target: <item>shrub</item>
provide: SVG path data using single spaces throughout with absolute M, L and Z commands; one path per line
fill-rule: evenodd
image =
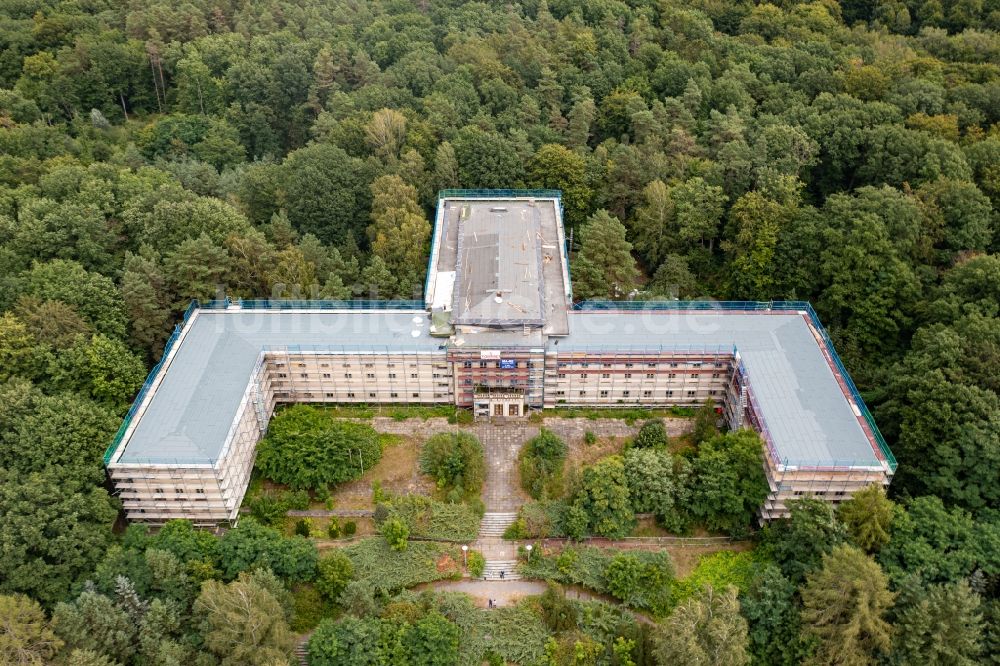
M 396 518 L 390 518 L 382 524 L 381 532 L 386 541 L 393 550 L 398 551 L 404 551 L 407 547 L 409 533 L 409 529 L 403 520 Z
M 346 521 L 343 527 L 343 532 L 345 536 L 350 537 L 356 534 L 357 530 L 357 525 L 355 521 Z
M 289 627 L 296 633 L 305 633 L 316 627 L 326 612 L 327 608 L 319 591 L 313 585 L 297 585 L 292 591 L 294 613 Z
M 717 426 L 719 417 L 717 413 L 714 400 L 708 399 L 696 413 L 691 434 L 691 439 L 697 444 L 707 440 L 719 433 Z
M 454 433 L 440 433 L 433 436 L 424 443 L 420 455 L 420 463 L 421 471 L 435 479 L 439 489 L 446 491 L 456 488 L 465 493 L 472 495 L 479 493 L 484 479 L 485 471 L 485 461 L 483 447 L 476 437 L 468 433 L 458 432 Z
M 294 534 L 305 537 L 309 537 L 311 533 L 311 526 L 312 528 L 311 520 L 307 518 L 302 518 L 297 520 L 294 527 Z
M 370 469 L 381 458 L 381 444 L 377 433 L 368 425 L 334 420 L 329 414 L 314 406 L 299 404 L 285 409 L 272 419 L 267 435 L 260 444 L 257 456 L 257 466 L 264 476 L 277 482 L 286 484 L 294 489 L 316 489 L 361 477 L 362 469 Z
M 543 427 L 538 435 L 525 444 L 520 454 L 520 478 L 522 487 L 535 499 L 560 496 L 563 492 L 562 471 L 567 449 L 566 444 L 559 437 Z
M 317 566 L 318 573 L 315 585 L 318 591 L 331 601 L 337 600 L 354 575 L 354 567 L 350 557 L 338 550 L 334 550 L 320 557 Z
M 291 510 L 296 510 L 303 511 L 309 509 L 310 500 L 309 493 L 304 490 L 298 490 L 294 491 L 289 491 L 282 494 L 282 500 L 286 507 Z
M 310 581 L 315 577 L 318 554 L 314 543 L 300 536 L 284 537 L 275 529 L 260 525 L 250 517 L 241 521 L 237 527 L 226 532 L 219 540 L 219 559 L 224 569 L 224 578 L 232 580 L 241 572 L 253 569 L 269 568 L 277 575 L 287 581 L 295 582 Z
M 485 568 L 485 557 L 479 552 L 471 549 L 468 553 L 468 570 L 471 577 L 478 578 L 482 576 Z
M 665 448 L 668 442 L 668 438 L 666 428 L 662 419 L 653 419 L 645 422 L 636 436 L 633 441 L 633 446 L 639 448 Z
M 580 490 L 576 495 L 565 522 L 566 531 L 572 537 L 579 538 L 583 527 L 592 534 L 613 538 L 620 538 L 626 535 L 634 528 L 635 520 L 631 505 L 622 459 L 618 456 L 611 456 L 598 461 L 595 465 L 585 468 Z
M 330 521 L 327 527 L 327 533 L 330 539 L 336 539 L 340 537 L 341 533 L 341 528 L 338 519 L 335 517 L 331 517 Z
M 246 505 L 250 510 L 250 515 L 262 525 L 275 526 L 281 525 L 284 521 L 287 510 L 287 506 L 283 499 L 271 493 L 263 493 L 252 498 Z
M 507 527 L 502 535 L 504 539 L 511 540 L 520 540 L 526 538 L 527 534 L 525 526 L 525 520 L 521 517 L 519 517 Z
M 584 435 L 584 443 L 589 446 L 597 443 L 597 437 L 594 432 L 587 430 Z

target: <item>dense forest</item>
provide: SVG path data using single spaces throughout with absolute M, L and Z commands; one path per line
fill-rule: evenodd
M 767 568 L 769 587 L 741 600 L 756 663 L 795 663 L 806 655 L 818 663 L 979 664 L 1000 654 L 1000 59 L 1000 4 L 995 0 L 864 0 L 758 3 L 747 0 L 529 0 L 517 3 L 446 0 L 1 0 L 0 5 L 0 593 L 4 627 L 21 627 L 35 652 L 16 652 L 17 630 L 0 628 L 0 650 L 17 664 L 46 663 L 57 652 L 74 664 L 285 663 L 280 651 L 235 649 L 248 641 L 227 626 L 241 595 L 260 597 L 263 617 L 293 616 L 283 585 L 316 577 L 315 549 L 249 522 L 221 539 L 184 530 L 114 533 L 118 505 L 105 486 L 101 456 L 183 310 L 193 298 L 415 298 L 422 289 L 436 193 L 443 188 L 559 188 L 573 241 L 571 265 L 577 298 L 810 300 L 823 319 L 899 461 L 884 530 L 844 547 L 846 525 L 807 505 L 766 539 L 778 567 Z M 839 634 L 798 640 L 798 625 L 822 622 L 839 569 L 865 578 L 853 589 L 867 609 L 846 655 Z M 439 637 L 440 611 L 410 627 Z M 58 636 L 42 626 L 53 613 Z M 632 663 L 616 651 L 606 663 Z

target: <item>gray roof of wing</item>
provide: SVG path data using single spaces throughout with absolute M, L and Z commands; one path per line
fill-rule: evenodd
M 746 368 L 751 386 L 779 456 L 789 465 L 845 464 L 876 467 L 880 464 L 851 404 L 846 398 L 804 316 L 795 312 L 736 312 L 718 313 L 663 311 L 626 312 L 570 312 L 570 335 L 558 341 L 549 340 L 560 351 L 632 351 L 662 349 L 718 350 L 725 353 L 737 350 Z
M 351 352 L 360 351 L 429 352 L 438 350 L 444 341 L 428 335 L 429 322 L 426 311 L 384 312 L 380 311 L 324 312 L 246 310 L 242 311 L 200 310 L 188 327 L 166 369 L 161 382 L 152 395 L 116 463 L 188 464 L 211 464 L 219 457 L 260 353 L 266 348 L 315 349 Z

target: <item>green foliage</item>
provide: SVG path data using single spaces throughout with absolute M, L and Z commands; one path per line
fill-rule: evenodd
M 521 564 L 519 570 L 526 577 L 555 581 L 564 584 L 581 585 L 596 592 L 613 595 L 627 606 L 658 616 L 664 616 L 673 606 L 672 587 L 674 572 L 670 557 L 666 552 L 626 551 L 589 547 L 566 546 L 557 556 L 540 554 Z
M 543 427 L 537 436 L 528 441 L 521 449 L 519 470 L 521 486 L 535 499 L 541 499 L 549 497 L 559 497 L 562 493 L 562 471 L 568 447 L 559 437 Z
M 896 605 L 896 613 L 893 654 L 904 663 L 942 664 L 963 664 L 970 665 L 979 663 L 982 650 L 983 628 L 979 596 L 972 591 L 966 581 L 950 584 L 932 585 L 922 590 L 912 585 L 905 586 Z
M 685 578 L 674 583 L 674 599 L 679 602 L 689 598 L 708 585 L 716 590 L 724 590 L 732 586 L 741 594 L 749 589 L 765 560 L 755 551 L 736 552 L 732 551 L 720 551 L 700 557 L 696 568 Z
M 580 228 L 580 250 L 575 256 L 572 268 L 575 283 L 574 288 L 576 297 L 587 299 L 624 299 L 637 287 L 638 269 L 631 254 L 632 246 L 626 239 L 626 229 L 619 219 L 602 209 L 593 214 Z
M 460 576 L 461 554 L 455 548 L 432 542 L 411 542 L 404 551 L 393 550 L 383 538 L 368 538 L 351 544 L 341 549 L 353 562 L 356 578 L 378 591 L 388 593 L 411 587 L 420 583 Z
M 628 534 L 634 528 L 635 520 L 629 498 L 629 492 L 626 482 L 623 462 L 620 457 L 613 456 L 602 460 L 590 467 L 585 468 L 580 488 L 573 499 L 572 509 L 586 522 L 587 533 L 612 538 L 619 538 Z M 567 519 L 567 533 L 580 536 L 578 529 L 570 529 L 569 525 L 574 518 L 571 514 Z
M 759 436 L 752 430 L 745 429 L 721 435 L 700 444 L 697 457 L 692 461 L 693 482 L 690 511 L 698 519 L 702 521 L 708 529 L 723 531 L 733 535 L 738 535 L 746 531 L 769 492 L 769 488 L 762 465 L 762 444 Z
M 886 497 L 884 488 L 874 484 L 855 492 L 849 500 L 840 504 L 837 510 L 837 517 L 845 526 L 853 542 L 868 553 L 879 551 L 889 540 L 892 522 L 897 509 L 895 504 Z
M 749 626 L 749 651 L 754 662 L 791 666 L 802 662 L 810 652 L 800 633 L 799 609 L 795 603 L 796 586 L 783 575 L 779 568 L 772 564 L 765 564 L 756 570 L 740 593 L 740 609 Z
M 256 465 L 265 477 L 290 486 L 295 489 L 314 489 L 359 478 L 363 469 L 369 469 L 377 463 L 381 456 L 381 448 L 377 433 L 368 425 L 334 420 L 320 408 L 300 404 L 285 409 L 271 420 L 267 435 L 258 447 Z
M 292 589 L 293 603 L 293 617 L 289 627 L 293 633 L 304 633 L 310 631 L 316 627 L 325 615 L 329 614 L 330 608 L 317 588 L 311 585 L 297 585 Z
M 343 532 L 344 536 L 349 537 L 353 537 L 357 530 L 357 522 L 348 520 L 344 523 L 343 528 Z
M 799 584 L 809 572 L 820 566 L 823 556 L 831 552 L 834 547 L 844 542 L 847 537 L 846 529 L 836 518 L 833 507 L 829 502 L 820 499 L 805 498 L 786 502 L 791 517 L 770 523 L 765 534 L 765 542 L 775 560 L 780 564 L 782 571 L 792 582 Z
M 677 607 L 657 634 L 654 653 L 659 663 L 717 664 L 721 666 L 744 666 L 749 663 L 747 624 L 740 612 L 736 589 L 732 587 L 719 591 L 707 586 Z
M 311 535 L 312 527 L 311 521 L 307 518 L 301 518 L 295 522 L 294 530 L 294 534 L 307 538 Z
M 423 444 L 420 454 L 420 467 L 422 472 L 434 478 L 441 490 L 457 489 L 469 495 L 478 495 L 485 476 L 485 460 L 482 445 L 474 435 L 464 432 L 451 432 L 433 435 Z
M 871 663 L 878 654 L 888 652 L 891 644 L 891 628 L 883 615 L 892 604 L 894 596 L 888 589 L 888 579 L 877 564 L 860 550 L 848 545 L 839 545 L 832 552 L 823 556 L 822 568 L 808 575 L 805 586 L 801 590 L 803 632 L 818 640 L 814 661 L 821 664 L 856 663 Z
M 398 518 L 390 518 L 381 524 L 381 532 L 387 544 L 395 551 L 402 551 L 406 550 L 408 543 L 408 538 L 410 533 L 407 524 L 402 520 Z
M 485 558 L 479 551 L 471 550 L 468 553 L 468 571 L 470 576 L 474 578 L 480 578 L 483 574 L 485 567 Z
M 667 434 L 665 425 L 662 419 L 652 419 L 643 424 L 638 433 L 632 442 L 632 446 L 638 448 L 660 449 L 666 447 L 669 439 Z
M 310 581 L 315 578 L 318 555 L 314 544 L 301 536 L 284 537 L 275 529 L 263 526 L 252 519 L 243 519 L 237 527 L 226 532 L 219 541 L 219 554 L 225 577 L 232 580 L 241 572 L 257 568 L 269 568 L 278 576 L 290 582 Z
M 46 619 L 45 613 L 37 602 L 21 594 L 0 595 L 0 624 L 5 627 L 0 637 L 0 659 L 3 663 L 30 666 L 40 666 L 51 661 L 55 655 L 63 646 L 63 642 L 55 634 Z
M 691 486 L 691 465 L 686 459 L 674 456 L 666 451 L 640 448 L 632 448 L 623 455 L 624 473 L 633 510 L 637 513 L 653 513 L 661 525 L 673 532 L 684 533 L 690 521 L 689 512 Z
M 376 513 L 376 522 L 383 526 L 389 521 L 395 519 L 401 521 L 407 529 L 409 535 L 422 538 L 467 542 L 475 539 L 479 530 L 480 517 L 467 505 L 445 503 L 417 495 L 395 495 L 379 505 L 381 510 Z
M 320 557 L 317 564 L 318 574 L 316 578 L 315 587 L 323 596 L 332 601 L 338 598 L 354 575 L 354 565 L 349 557 L 339 550 L 334 550 Z

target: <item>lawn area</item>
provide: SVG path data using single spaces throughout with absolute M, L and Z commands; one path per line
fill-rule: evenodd
M 371 469 L 366 471 L 361 478 L 334 488 L 331 493 L 333 507 L 340 509 L 374 509 L 372 499 L 373 495 L 372 486 L 377 480 L 383 491 L 394 494 L 431 496 L 435 488 L 433 480 L 420 473 L 418 461 L 422 438 L 397 435 L 381 435 L 384 444 L 381 460 Z M 325 503 L 317 503 L 316 508 L 325 508 Z
M 403 420 L 411 418 L 417 418 L 425 420 L 431 418 L 446 418 L 452 423 L 462 423 L 471 422 L 472 418 L 471 412 L 448 404 L 415 405 L 411 404 L 336 404 L 318 406 L 335 418 L 346 418 L 369 419 L 375 417 L 388 417 L 397 420 Z
M 541 413 L 536 412 L 530 417 L 532 421 L 537 422 L 547 417 L 582 418 L 593 420 L 602 418 L 621 419 L 631 424 L 640 421 L 656 418 L 685 418 L 694 416 L 696 409 L 687 407 L 655 408 L 626 407 L 618 408 L 557 407 L 544 409 Z

